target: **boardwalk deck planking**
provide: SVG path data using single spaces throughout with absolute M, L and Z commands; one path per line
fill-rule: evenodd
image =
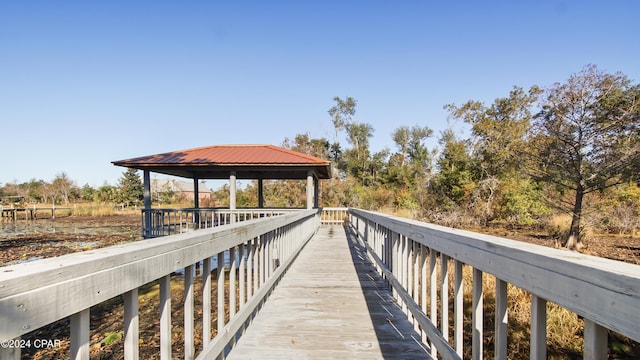
M 317 234 L 307 245 L 271 295 L 248 329 L 230 353 L 227 359 L 314 359 L 343 358 L 394 359 L 429 358 L 429 351 L 420 344 L 420 336 L 393 299 L 390 292 L 364 252 L 361 246 L 352 242 L 342 226 L 322 226 Z

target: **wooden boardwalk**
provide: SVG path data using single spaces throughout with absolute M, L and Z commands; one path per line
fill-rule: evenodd
M 322 226 L 319 231 L 309 242 L 284 276 L 249 327 L 229 354 L 228 359 L 419 359 L 430 358 L 428 350 L 420 344 L 420 336 L 393 299 L 390 292 L 366 255 L 363 248 L 355 242 L 352 234 L 342 226 Z

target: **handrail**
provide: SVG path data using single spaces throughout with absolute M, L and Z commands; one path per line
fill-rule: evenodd
M 230 326 L 234 329 L 233 336 L 254 312 L 300 250 L 316 231 L 319 225 L 319 210 L 302 210 L 294 213 L 181 234 L 78 253 L 0 268 L 0 339 L 13 339 L 71 315 L 71 358 L 88 359 L 89 349 L 89 308 L 118 295 L 124 295 L 125 311 L 125 358 L 138 359 L 138 347 L 138 288 L 154 280 L 160 280 L 160 307 L 165 310 L 161 316 L 161 359 L 171 359 L 171 333 L 169 280 L 172 273 L 184 269 L 185 303 L 185 359 L 195 358 L 193 326 L 194 321 L 193 284 L 196 265 L 202 263 L 204 283 L 211 294 L 211 258 L 218 258 L 218 314 L 224 314 L 225 306 L 230 309 L 231 317 L 228 323 L 224 323 L 224 316 L 218 316 L 218 335 L 212 341 L 210 334 L 210 308 L 203 308 L 203 334 L 204 352 L 210 353 L 208 346 L 215 345 L 217 350 L 227 345 L 220 342 L 219 338 L 229 339 Z M 231 268 L 227 275 L 230 297 L 225 303 L 225 256 L 230 259 Z M 15 354 L 8 355 L 8 349 L 0 349 L 0 358 L 4 359 Z M 203 306 L 211 307 L 211 299 L 203 296 Z M 236 296 L 236 283 L 241 295 Z
M 348 208 L 340 207 L 323 207 L 321 215 L 321 225 L 341 225 L 348 221 Z
M 199 229 L 205 229 L 248 220 L 285 214 L 301 210 L 302 209 L 270 208 L 243 208 L 239 209 L 219 208 L 150 208 L 152 209 L 141 209 L 142 219 L 142 229 L 144 238 L 158 237 L 182 233 Z
M 413 314 L 408 310 L 408 316 L 419 322 L 421 316 L 428 314 L 433 326 L 440 324 L 441 334 L 430 333 L 433 355 L 438 351 L 448 352 L 433 336 L 442 336 L 449 343 L 449 295 L 448 280 L 450 259 L 454 265 L 454 287 L 453 291 L 454 337 L 451 346 L 462 357 L 463 309 L 462 269 L 465 264 L 473 268 L 472 329 L 473 333 L 472 358 L 481 359 L 483 355 L 483 298 L 482 277 L 485 272 L 496 277 L 496 307 L 495 352 L 498 359 L 507 359 L 507 283 L 532 293 L 531 346 L 531 359 L 546 359 L 546 302 L 551 301 L 583 317 L 585 322 L 584 337 L 584 358 L 596 359 L 607 357 L 607 328 L 635 340 L 640 342 L 640 266 L 506 239 L 419 222 L 362 210 L 350 209 L 350 225 L 367 246 L 380 271 L 387 276 L 395 291 L 410 294 L 410 304 L 404 296 L 398 296 L 399 302 L 404 302 L 404 309 L 420 309 L 422 314 Z M 439 280 L 437 276 L 437 262 L 441 267 Z M 440 283 L 440 302 L 436 289 Z M 427 308 L 427 295 L 431 306 Z

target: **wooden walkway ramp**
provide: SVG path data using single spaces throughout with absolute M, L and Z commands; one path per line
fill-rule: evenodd
M 354 239 L 354 235 L 341 226 L 322 226 L 319 231 L 309 242 L 284 276 L 249 327 L 229 354 L 227 359 L 421 359 L 430 358 L 428 351 L 419 342 L 420 337 L 392 297 L 390 292 L 382 279 L 375 270 L 364 250 Z

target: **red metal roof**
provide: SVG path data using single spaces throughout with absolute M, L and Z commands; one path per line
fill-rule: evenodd
M 242 169 L 252 168 L 255 173 L 256 169 L 267 168 L 273 171 L 280 167 L 290 169 L 294 167 L 308 167 L 322 174 L 321 178 L 330 177 L 330 161 L 279 147 L 271 145 L 215 145 L 210 146 L 158 154 L 134 158 L 113 162 L 114 165 L 143 169 L 149 169 L 153 171 L 170 174 L 177 174 L 178 171 L 183 172 L 178 176 L 186 176 L 186 168 L 190 168 L 191 172 L 210 173 L 214 172 L 216 168 L 222 167 L 228 169 L 233 166 Z M 204 167 L 209 168 L 208 172 Z

